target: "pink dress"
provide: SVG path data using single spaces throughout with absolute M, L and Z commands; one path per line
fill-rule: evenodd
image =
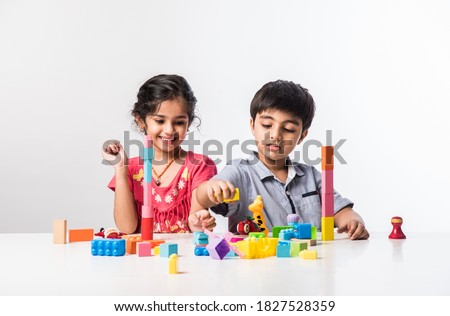
M 184 163 L 168 187 L 160 187 L 156 186 L 154 177 L 152 177 L 152 194 L 154 214 L 154 233 L 182 233 L 190 231 L 188 224 L 188 217 L 190 212 L 192 191 L 198 187 L 203 182 L 208 180 L 217 174 L 217 169 L 213 161 L 206 156 L 189 151 Z M 128 180 L 130 189 L 133 193 L 137 208 L 139 221 L 138 230 L 140 230 L 140 225 L 143 201 L 143 166 L 139 164 L 139 157 L 129 158 L 128 173 Z M 112 190 L 115 191 L 115 175 L 107 186 Z

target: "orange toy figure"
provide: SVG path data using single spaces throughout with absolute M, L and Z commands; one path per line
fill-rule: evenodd
M 265 220 L 263 212 L 264 203 L 263 203 L 261 195 L 258 195 L 251 205 L 250 203 L 248 208 L 253 214 L 253 216 L 256 222 L 259 226 L 262 233 L 263 231 L 265 235 L 268 236 L 268 230 L 265 224 Z

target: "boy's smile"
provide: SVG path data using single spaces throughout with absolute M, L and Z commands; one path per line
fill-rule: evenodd
M 274 109 L 261 112 L 256 115 L 255 121 L 251 120 L 250 124 L 252 132 L 255 138 L 258 150 L 260 160 L 270 169 L 277 169 L 285 166 L 286 159 L 289 155 L 307 134 L 307 130 L 302 133 L 303 125 L 302 120 L 293 116 L 289 113 Z

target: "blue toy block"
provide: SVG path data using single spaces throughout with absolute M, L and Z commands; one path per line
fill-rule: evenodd
M 153 160 L 154 156 L 153 148 L 141 148 L 140 151 L 140 155 L 139 155 L 142 160 Z
M 279 240 L 290 240 L 291 238 L 295 238 L 295 234 L 294 229 L 290 228 L 291 229 L 284 229 L 279 232 L 279 237 L 278 235 Z
M 234 251 L 230 249 L 230 250 L 225 257 L 237 257 L 238 256 Z
M 159 245 L 160 249 L 160 257 L 170 258 L 168 257 L 173 254 L 177 254 L 178 256 L 178 246 L 177 244 L 167 243 L 163 243 Z
M 152 162 L 149 160 L 144 160 L 144 182 L 147 183 L 151 183 L 152 179 Z
M 309 223 L 296 223 L 298 224 L 294 224 L 294 228 L 297 232 L 296 233 L 296 238 L 301 239 L 311 239 L 311 237 L 312 225 Z
M 208 244 L 208 235 L 202 232 L 194 232 L 193 235 L 193 240 L 195 245 L 204 245 Z
M 207 249 L 205 248 L 207 247 L 201 246 L 197 246 L 194 248 L 194 252 L 195 256 L 209 256 L 209 253 Z
M 279 242 L 277 246 L 276 255 L 279 259 L 280 258 L 290 257 L 290 243 L 286 242 Z
M 112 239 L 106 238 L 108 239 L 95 239 L 91 241 L 91 254 L 94 256 L 121 256 L 125 255 L 126 243 L 125 239 Z

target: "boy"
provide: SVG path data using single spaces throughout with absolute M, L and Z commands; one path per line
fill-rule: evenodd
M 210 208 L 213 212 L 229 217 L 229 230 L 235 233 L 237 224 L 253 214 L 247 209 L 257 195 L 261 195 L 264 205 L 265 224 L 270 231 L 273 226 L 287 226 L 287 214 L 297 213 L 300 217 L 301 222 L 310 223 L 321 229 L 321 174 L 313 167 L 298 163 L 294 165 L 288 156 L 307 135 L 313 119 L 315 110 L 314 101 L 308 90 L 292 82 L 278 80 L 264 85 L 255 95 L 251 103 L 250 111 L 251 117 L 250 126 L 256 141 L 257 149 L 250 158 L 233 160 L 215 177 L 199 186 L 196 193 L 198 202 L 205 208 Z M 335 217 L 335 224 L 338 233 L 347 232 L 350 239 L 367 239 L 369 235 L 362 218 L 352 209 L 353 203 L 335 191 L 334 195 Z M 233 196 L 235 187 L 240 188 L 240 200 L 233 203 L 221 203 L 226 199 Z M 200 222 L 208 218 L 190 218 Z

